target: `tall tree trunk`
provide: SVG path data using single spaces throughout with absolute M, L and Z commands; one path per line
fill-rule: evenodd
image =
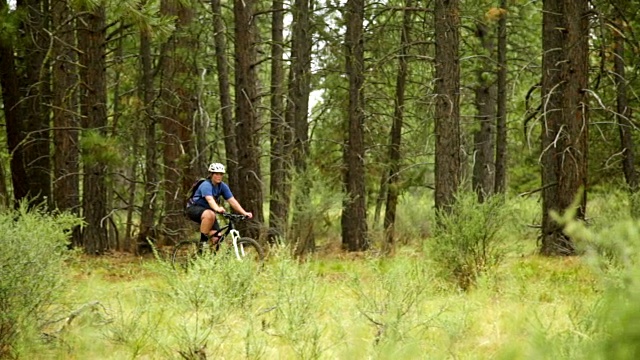
M 52 52 L 53 63 L 52 69 L 53 73 L 52 83 L 53 97 L 52 101 L 54 156 L 53 201 L 54 207 L 62 211 L 68 211 L 79 216 L 80 212 L 79 139 L 79 120 L 77 116 L 78 105 L 76 87 L 78 82 L 76 65 L 77 59 L 74 47 L 75 43 L 73 14 L 67 0 L 53 0 L 52 7 L 54 37 Z M 71 243 L 75 246 L 81 246 L 79 232 L 75 232 Z
M 435 2 L 434 20 L 435 36 L 435 93 L 436 97 L 435 106 L 435 134 L 436 138 L 435 151 L 435 206 L 437 211 L 449 211 L 461 182 L 460 125 L 459 92 L 460 86 L 459 45 L 459 0 L 444 0 Z
M 122 97 L 121 93 L 123 73 L 121 69 L 121 65 L 124 59 L 123 37 L 118 37 L 115 41 L 115 49 L 112 50 L 111 63 L 114 64 L 114 74 L 112 83 L 108 84 L 110 88 L 109 97 L 111 101 L 112 115 L 110 118 L 108 136 L 116 138 L 120 129 L 119 122 L 121 117 Z M 135 192 L 137 181 L 124 181 L 124 178 L 115 178 L 111 186 L 107 186 L 107 202 L 109 210 L 113 208 L 115 202 L 117 187 L 122 186 L 127 188 L 128 199 L 122 201 L 126 206 L 126 215 L 127 221 L 125 227 L 125 237 L 124 242 L 120 240 L 118 228 L 112 221 L 109 222 L 108 235 L 111 248 L 117 251 L 123 251 L 125 244 L 130 242 L 129 234 L 131 229 L 129 225 L 133 210 L 133 199 L 135 199 Z M 139 157 L 139 138 L 133 135 L 130 147 L 130 152 L 131 158 L 136 159 Z M 138 167 L 132 166 L 128 169 L 124 170 L 127 179 L 136 179 Z M 129 129 L 135 134 L 140 127 L 139 121 L 137 122 Z M 118 29 L 113 32 L 117 33 L 123 31 L 126 25 L 120 20 Z M 117 199 L 122 199 L 119 195 Z
M 624 28 L 624 23 L 620 16 L 615 21 L 619 29 L 613 32 L 614 40 L 614 79 L 616 83 L 616 108 L 617 106 L 616 119 L 618 124 L 621 144 L 621 148 L 623 159 L 622 163 L 624 176 L 627 184 L 632 192 L 638 191 L 638 177 L 635 170 L 635 152 L 634 141 L 632 136 L 633 124 L 631 120 L 631 111 L 628 104 L 627 93 L 627 81 L 625 71 L 625 65 L 624 36 L 621 32 Z
M 125 225 L 124 238 L 118 249 L 120 251 L 132 252 L 134 249 L 132 245 L 132 236 L 134 225 L 133 220 L 136 209 L 135 202 L 136 204 L 137 181 L 129 181 L 126 185 L 127 190 L 126 211 L 126 221 Z M 138 179 L 140 164 L 138 160 L 140 156 L 140 145 L 141 139 L 135 135 L 144 130 L 144 118 L 143 121 L 136 122 L 131 128 L 132 133 L 131 140 L 131 158 L 134 160 L 130 162 L 127 177 L 130 179 Z M 118 91 L 115 90 L 120 88 L 120 74 L 115 77 L 116 84 L 114 91 L 118 94 L 114 100 L 113 110 L 114 114 L 113 127 L 113 136 L 116 136 L 117 126 L 117 121 L 120 117 L 118 108 L 120 96 Z M 123 39 L 119 37 L 118 42 L 117 57 L 119 63 L 123 58 Z M 143 39 L 141 34 L 140 39 L 140 47 L 142 48 Z M 144 99 L 144 97 L 139 95 L 139 98 Z M 144 55 L 140 54 L 141 59 Z M 140 7 L 144 6 L 143 2 Z
M 479 202 L 484 202 L 485 198 L 492 195 L 494 187 L 494 142 L 493 129 L 496 113 L 496 104 L 495 87 L 493 77 L 492 55 L 494 46 L 492 37 L 488 25 L 478 22 L 475 35 L 479 38 L 482 45 L 483 56 L 476 73 L 478 82 L 475 88 L 475 105 L 477 113 L 476 118 L 479 124 L 479 128 L 474 133 L 474 157 L 472 183 L 472 187 L 477 194 Z
M 497 105 L 496 128 L 496 145 L 495 168 L 494 193 L 504 193 L 506 189 L 507 151 L 507 129 L 506 125 L 507 111 L 507 28 L 507 0 L 501 0 L 500 4 L 501 10 L 500 18 L 498 22 L 498 44 L 497 55 L 498 59 L 497 86 Z
M 51 189 L 50 124 L 49 108 L 44 104 L 49 103 L 50 73 L 46 53 L 49 48 L 48 21 L 50 12 L 48 0 L 28 0 L 18 3 L 18 7 L 25 9 L 26 19 L 24 23 L 23 56 L 25 72 L 21 78 L 22 82 L 21 89 L 23 99 L 24 137 L 24 157 L 30 196 L 36 203 L 44 203 L 51 206 Z
M 292 44 L 291 54 L 292 60 L 289 75 L 288 101 L 285 115 L 287 127 L 284 135 L 285 151 L 287 161 L 292 161 L 297 185 L 297 190 L 294 197 L 291 233 L 290 237 L 295 245 L 295 254 L 299 257 L 315 250 L 315 239 L 313 229 L 315 219 L 312 209 L 309 208 L 312 185 L 311 179 L 307 171 L 307 157 L 309 153 L 309 124 L 308 120 L 309 98 L 311 87 L 311 58 L 313 27 L 310 20 L 313 4 L 312 0 L 296 0 L 293 5 Z M 285 182 L 285 194 L 291 194 L 291 184 Z
M 276 236 L 286 237 L 285 231 L 287 223 L 289 200 L 289 195 L 287 191 L 291 168 L 289 159 L 285 156 L 284 134 L 287 130 L 283 108 L 283 94 L 284 78 L 283 55 L 284 36 L 283 32 L 283 2 L 279 0 L 273 0 L 272 5 L 271 68 L 271 82 L 270 143 L 271 147 L 270 164 L 270 193 L 269 216 L 269 242 L 276 242 Z
M 346 54 L 346 74 L 349 81 L 349 102 L 347 115 L 348 123 L 347 138 L 344 147 L 344 188 L 345 194 L 343 206 L 341 226 L 342 230 L 342 246 L 349 251 L 355 251 L 366 250 L 369 246 L 366 217 L 365 169 L 364 162 L 365 155 L 364 136 L 365 105 L 364 92 L 364 36 L 363 32 L 364 12 L 364 0 L 348 0 L 346 6 L 346 32 L 345 36 Z
M 555 211 L 561 214 L 570 210 L 575 197 L 580 197 L 575 217 L 580 220 L 584 220 L 586 209 L 588 110 L 587 96 L 588 76 L 588 0 L 576 0 L 569 2 L 558 0 L 545 0 L 543 4 L 543 63 L 542 96 L 544 114 L 541 134 L 542 156 L 542 182 L 543 210 L 541 240 L 541 253 L 547 255 L 573 255 L 575 251 L 572 240 L 564 234 L 560 225 L 552 219 L 550 213 Z
M 394 113 L 392 126 L 390 134 L 389 159 L 389 170 L 387 178 L 387 196 L 386 200 L 384 221 L 385 237 L 383 249 L 385 253 L 390 255 L 394 253 L 395 249 L 395 224 L 398 199 L 400 193 L 399 184 L 401 153 L 402 130 L 404 119 L 405 93 L 406 82 L 408 74 L 408 49 L 410 42 L 411 17 L 412 0 L 406 0 L 400 40 L 400 52 L 398 56 L 398 70 L 396 78 L 396 92 L 394 104 Z
M 106 137 L 107 113 L 107 91 L 105 51 L 106 47 L 106 18 L 104 5 L 82 9 L 83 13 L 78 22 L 78 38 L 81 90 L 80 105 L 82 120 L 82 127 L 86 137 L 90 134 L 99 137 Z M 106 183 L 107 165 L 102 162 L 98 153 L 101 149 L 85 149 L 82 160 L 84 168 L 82 199 L 83 213 L 87 226 L 83 229 L 82 238 L 87 254 L 100 254 L 109 249 L 107 230 L 107 188 Z
M 235 125 L 233 117 L 233 107 L 231 97 L 229 68 L 227 64 L 227 56 L 226 29 L 224 24 L 220 0 L 211 0 L 213 16 L 215 50 L 218 84 L 220 96 L 220 103 L 224 138 L 227 169 L 227 176 L 230 184 L 238 184 L 238 148 L 236 142 Z
M 29 190 L 28 182 L 24 159 L 22 144 L 24 138 L 23 127 L 23 122 L 20 117 L 22 113 L 22 106 L 20 92 L 19 78 L 16 66 L 14 52 L 14 44 L 10 38 L 4 36 L 0 38 L 0 85 L 2 89 L 3 107 L 5 116 L 7 137 L 7 146 L 10 157 L 10 164 L 11 176 L 15 205 L 28 196 Z M 0 11 L 5 11 L 8 7 L 6 0 L 0 0 Z
M 157 201 L 159 185 L 158 180 L 156 125 L 156 117 L 153 108 L 153 102 L 154 94 L 151 49 L 151 35 L 147 29 L 142 29 L 140 33 L 140 63 L 141 71 L 139 92 L 139 96 L 143 101 L 143 110 L 141 113 L 141 122 L 144 128 L 144 145 L 145 149 L 144 172 L 144 191 L 140 219 L 139 231 L 135 249 L 129 247 L 128 250 L 138 251 L 140 245 L 145 243 L 149 240 L 156 240 L 153 235 L 153 230 L 155 226 L 155 212 Z
M 234 0 L 236 70 L 235 74 L 236 118 L 236 142 L 243 145 L 238 147 L 238 183 L 231 185 L 237 198 L 246 210 L 254 213 L 254 219 L 248 224 L 245 234 L 258 239 L 264 219 L 262 211 L 263 197 L 260 166 L 260 124 L 257 112 L 258 104 L 258 96 L 256 33 L 254 17 L 254 10 L 255 0 Z
M 175 29 L 171 37 L 164 46 L 162 58 L 162 69 L 161 96 L 164 106 L 162 123 L 164 147 L 163 151 L 164 165 L 164 210 L 163 229 L 165 237 L 159 241 L 160 245 L 184 235 L 190 227 L 184 214 L 185 198 L 185 193 L 196 177 L 204 171 L 200 168 L 196 169 L 191 167 L 194 152 L 192 119 L 196 111 L 196 92 L 194 82 L 198 77 L 193 56 L 196 52 L 197 46 L 188 30 L 193 20 L 193 4 L 175 0 L 163 0 L 161 4 L 162 13 L 176 18 Z

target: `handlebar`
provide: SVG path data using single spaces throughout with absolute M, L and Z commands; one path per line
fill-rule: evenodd
M 217 213 L 219 214 L 223 216 L 223 217 L 232 221 L 239 221 L 244 220 L 248 218 L 249 217 L 245 215 L 230 213 L 225 213 L 227 212 L 223 213 Z

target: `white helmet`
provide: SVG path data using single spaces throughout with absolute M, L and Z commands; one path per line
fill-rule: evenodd
M 208 171 L 211 173 L 225 173 L 225 167 L 223 164 L 219 163 L 213 163 L 209 165 Z

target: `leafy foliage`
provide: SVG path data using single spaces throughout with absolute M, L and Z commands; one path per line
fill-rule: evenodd
M 17 36 L 19 25 L 19 17 L 16 11 L 10 11 L 9 7 L 4 7 L 0 13 L 0 42 L 5 44 L 9 44 L 16 40 L 19 37 Z
M 481 274 L 500 264 L 506 252 L 500 232 L 508 217 L 503 199 L 497 196 L 490 198 L 483 203 L 478 203 L 474 194 L 462 191 L 456 198 L 456 203 L 450 213 L 444 212 L 439 214 L 433 238 L 428 244 L 430 254 L 444 276 L 450 278 L 463 290 L 467 290 L 473 286 Z
M 2 276 L 0 276 L 0 358 L 7 356 L 17 356 L 21 344 L 32 342 L 37 338 L 38 332 L 52 318 L 48 311 L 50 306 L 55 305 L 65 282 L 64 260 L 68 252 L 69 231 L 80 224 L 80 220 L 68 214 L 61 214 L 56 216 L 48 215 L 40 207 L 27 212 L 27 203 L 22 203 L 19 209 L 0 213 L 0 231 L 1 235 L 0 258 Z
M 80 143 L 83 155 L 83 159 L 86 163 L 95 165 L 96 164 L 109 165 L 114 166 L 120 163 L 121 161 L 117 143 L 115 139 L 101 135 L 96 131 L 86 131 Z

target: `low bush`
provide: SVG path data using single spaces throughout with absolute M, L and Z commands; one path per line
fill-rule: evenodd
M 19 209 L 0 213 L 0 262 L 2 276 L 0 276 L 0 358 L 19 357 L 21 344 L 31 343 L 45 324 L 51 321 L 50 309 L 61 292 L 65 277 L 64 263 L 69 237 L 69 231 L 80 224 L 80 220 L 68 214 L 50 215 L 40 209 L 28 210 L 24 203 Z
M 504 238 L 499 234 L 505 224 L 509 223 L 509 215 L 503 198 L 497 196 L 488 199 L 483 203 L 478 203 L 475 194 L 463 192 L 458 194 L 455 204 L 450 212 L 442 211 L 434 222 L 438 224 L 434 229 L 433 238 L 426 241 L 429 250 L 429 255 L 441 274 L 441 275 L 454 281 L 461 289 L 466 290 L 473 286 L 480 275 L 501 262 L 506 252 L 504 245 Z
M 367 262 L 366 278 L 356 274 L 352 276 L 349 287 L 356 301 L 356 308 L 362 316 L 375 330 L 374 345 L 383 347 L 385 352 L 392 348 L 396 350 L 414 340 L 423 336 L 428 327 L 432 325 L 438 314 L 424 313 L 425 304 L 432 296 L 429 291 L 433 283 L 425 263 L 419 259 L 398 257 L 392 261 L 372 259 Z

